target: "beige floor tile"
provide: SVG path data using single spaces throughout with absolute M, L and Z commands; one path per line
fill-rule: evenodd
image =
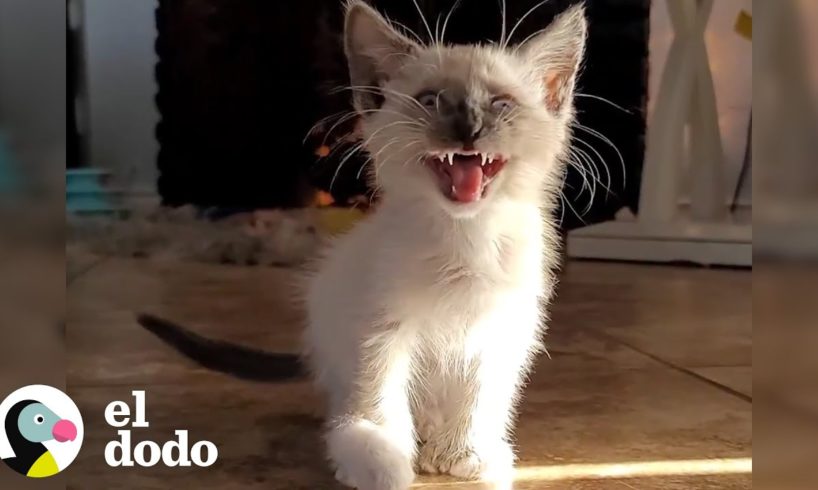
M 610 263 L 574 262 L 567 265 L 566 276 L 554 306 L 552 328 L 591 328 L 664 360 L 683 367 L 748 366 L 752 365 L 752 274 L 745 270 L 703 269 L 688 267 L 667 267 Z

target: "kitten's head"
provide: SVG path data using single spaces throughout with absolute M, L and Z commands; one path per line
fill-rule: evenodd
M 547 179 L 560 175 L 559 160 L 567 145 L 573 109 L 573 86 L 584 48 L 586 27 L 583 7 L 577 5 L 559 16 L 549 27 L 517 47 L 463 45 L 459 46 L 423 45 L 403 35 L 371 7 L 358 0 L 349 3 L 345 26 L 345 48 L 348 59 L 355 107 L 362 117 L 364 145 L 372 157 L 375 183 L 386 194 L 435 202 L 454 216 L 473 216 L 488 202 L 497 199 L 539 199 Z

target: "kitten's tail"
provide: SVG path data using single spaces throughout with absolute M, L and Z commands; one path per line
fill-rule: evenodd
M 137 322 L 160 339 L 182 354 L 205 368 L 227 374 L 244 380 L 266 382 L 277 382 L 301 378 L 306 375 L 306 369 L 297 354 L 271 353 L 223 341 L 206 338 L 182 326 L 149 314 L 137 314 Z

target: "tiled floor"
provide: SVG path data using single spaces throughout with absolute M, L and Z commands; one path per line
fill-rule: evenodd
M 750 272 L 598 263 L 572 263 L 567 266 L 553 311 L 548 343 L 551 359 L 541 358 L 521 408 L 517 436 L 519 446 L 518 489 L 751 489 L 751 475 L 745 471 L 752 446 L 751 401 L 751 276 Z M 319 401 L 306 383 L 260 385 L 238 381 L 194 367 L 140 329 L 134 321 L 134 311 L 150 311 L 196 327 L 201 333 L 274 350 L 295 350 L 302 316 L 290 299 L 297 273 L 280 269 L 247 268 L 90 259 L 74 265 L 68 293 L 68 388 L 86 418 L 86 442 L 79 459 L 66 473 L 72 489 L 194 488 L 205 489 L 337 489 L 321 455 Z M 133 429 L 133 440 L 169 441 L 175 429 L 189 429 L 191 440 L 208 439 L 219 447 L 219 461 L 208 469 L 109 469 L 103 461 L 103 448 L 117 433 L 103 421 L 104 408 L 111 400 L 129 400 L 131 389 L 146 390 L 149 429 Z M 479 486 L 424 476 L 416 488 L 471 489 Z

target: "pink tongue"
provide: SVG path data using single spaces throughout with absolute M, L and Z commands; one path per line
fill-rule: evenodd
M 481 197 L 483 177 L 484 176 L 479 157 L 464 159 L 456 158 L 454 165 L 448 166 L 447 169 L 452 181 L 453 191 L 453 197 L 460 202 L 472 202 L 477 200 Z

